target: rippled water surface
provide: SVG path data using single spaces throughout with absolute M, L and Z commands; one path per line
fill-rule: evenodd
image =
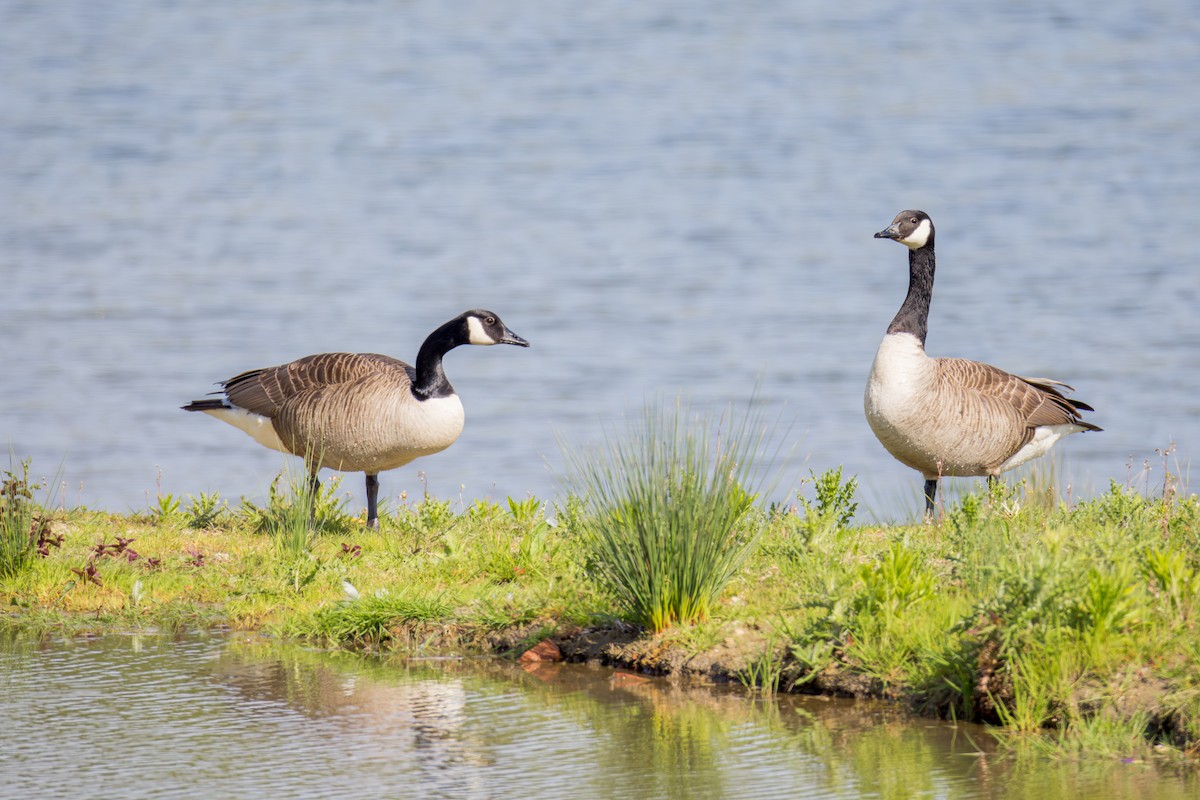
M 0 440 L 48 475 L 61 464 L 69 501 L 121 511 L 144 507 L 156 492 L 261 496 L 285 460 L 216 421 L 177 410 L 236 372 L 326 350 L 382 351 L 411 361 L 427 332 L 467 307 L 491 307 L 534 347 L 461 350 L 446 365 L 467 409 L 468 427 L 454 448 L 383 476 L 384 494 L 429 490 L 445 498 L 557 493 L 561 459 L 555 435 L 582 444 L 650 396 L 683 393 L 705 407 L 757 396 L 786 433 L 785 483 L 840 463 L 863 480 L 866 513 L 906 515 L 917 508 L 919 477 L 888 457 L 864 423 L 860 396 L 876 344 L 906 290 L 904 249 L 872 238 L 903 207 L 924 207 L 938 224 L 939 267 L 928 349 L 985 360 L 1019 373 L 1072 382 L 1106 431 L 1062 443 L 1058 473 L 1081 495 L 1130 478 L 1152 490 L 1162 479 L 1157 449 L 1176 442 L 1181 469 L 1200 446 L 1200 276 L 1195 256 L 1200 203 L 1200 18 L 1185 0 L 951 3 L 671 2 L 327 2 L 63 2 L 0 4 Z M 361 475 L 344 482 L 361 503 Z
M 664 681 L 578 665 L 542 665 L 534 670 L 492 661 L 401 660 L 328 653 L 242 637 L 109 636 L 69 640 L 0 634 L 0 779 L 5 797 L 538 798 L 988 798 L 1194 798 L 1197 780 L 1140 764 L 1099 761 L 1073 764 L 1003 755 L 983 727 L 909 718 L 880 704 L 793 697 L 754 699 L 730 687 L 675 687 Z

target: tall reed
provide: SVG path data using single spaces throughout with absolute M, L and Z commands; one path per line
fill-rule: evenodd
M 760 475 L 759 453 L 767 437 L 758 415 L 730 408 L 719 416 L 694 414 L 680 398 L 673 403 L 647 401 L 641 425 L 633 421 L 622 435 L 607 433 L 602 447 L 588 450 L 563 448 L 570 472 L 569 481 L 587 504 L 585 528 L 590 567 L 602 586 L 612 593 L 629 620 L 656 631 L 707 619 L 720 593 L 748 556 L 759 535 L 758 523 L 749 521 L 747 513 L 757 502 L 753 486 Z

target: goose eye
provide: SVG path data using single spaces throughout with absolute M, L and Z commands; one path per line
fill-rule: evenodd
M 918 223 L 919 219 L 915 217 L 911 217 L 913 218 L 910 218 L 910 222 L 914 224 Z
M 495 317 L 491 317 L 489 316 L 486 320 L 486 324 L 490 326 L 495 324 L 497 322 L 496 321 Z

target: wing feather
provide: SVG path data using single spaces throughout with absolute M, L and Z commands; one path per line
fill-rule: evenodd
M 392 380 L 412 381 L 415 376 L 413 368 L 403 361 L 379 354 L 327 353 L 305 357 L 276 367 L 252 370 L 242 373 L 222 383 L 223 392 L 232 404 L 273 419 L 284 406 L 302 396 L 366 378 L 387 376 Z
M 1079 412 L 1094 410 L 1088 404 L 1066 398 L 1062 390 L 1070 391 L 1072 387 L 1060 381 L 1044 378 L 1026 378 L 1012 374 L 986 363 L 956 358 L 937 358 L 940 368 L 947 378 L 979 398 L 1000 407 L 1006 415 L 1012 414 L 1023 423 L 1026 429 L 1017 449 L 1028 442 L 1037 427 L 1068 424 L 1079 425 L 1090 430 L 1101 430 L 1095 426 L 1082 420 Z

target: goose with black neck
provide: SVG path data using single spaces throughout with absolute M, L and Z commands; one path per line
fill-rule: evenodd
M 985 363 L 959 358 L 932 358 L 924 351 L 936 264 L 934 223 L 924 211 L 906 210 L 896 216 L 889 227 L 875 234 L 875 238 L 891 239 L 908 247 L 909 285 L 905 300 L 889 325 L 872 364 L 864 398 L 865 415 L 875 435 L 893 457 L 923 474 L 926 518 L 933 517 L 939 480 L 946 476 L 986 476 L 993 483 L 1000 474 L 1046 454 L 1059 439 L 1076 432 L 1102 430 L 1095 425 L 1082 420 L 1080 412 L 1094 410 L 1088 404 L 1064 396 L 1072 387 L 1053 379 L 1019 377 Z
M 378 473 L 403 466 L 416 458 L 442 451 L 459 438 L 465 419 L 462 403 L 444 373 L 443 356 L 460 345 L 514 345 L 528 348 L 528 342 L 510 330 L 493 311 L 478 309 L 465 312 L 437 328 L 422 342 L 414 367 L 390 356 L 368 353 L 327 353 L 308 356 L 279 366 L 250 370 L 220 383 L 219 398 L 196 400 L 181 408 L 206 413 L 244 431 L 263 446 L 304 458 L 315 496 L 318 470 L 323 467 L 341 471 L 362 471 L 366 474 L 367 526 L 378 528 Z

